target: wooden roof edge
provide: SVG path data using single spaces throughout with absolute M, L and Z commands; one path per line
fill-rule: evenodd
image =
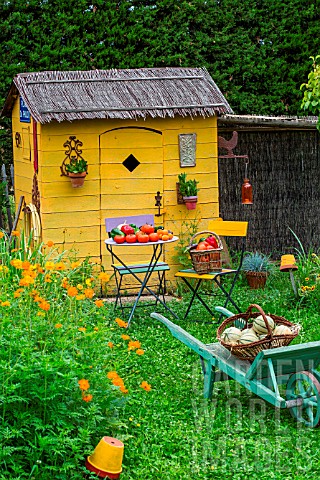
M 7 96 L 2 108 L 0 112 L 0 117 L 6 117 L 10 116 L 13 108 L 14 103 L 19 93 L 17 88 L 14 82 L 12 82 Z
M 221 128 L 222 125 L 228 126 L 229 125 L 251 126 L 262 127 L 270 126 L 271 127 L 281 127 L 285 128 L 290 127 L 307 128 L 314 129 L 317 127 L 318 117 L 314 116 L 296 117 L 298 116 L 272 116 L 250 115 L 241 115 L 227 114 L 223 114 L 218 117 L 218 124 Z

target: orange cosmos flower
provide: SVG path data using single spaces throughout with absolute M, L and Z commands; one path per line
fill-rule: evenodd
M 82 379 L 78 381 L 79 387 L 82 391 L 85 391 L 89 389 L 90 388 L 90 384 L 89 384 L 88 380 L 84 379 Z
M 128 350 L 135 350 L 140 348 L 141 347 L 141 343 L 138 341 L 130 341 L 128 344 Z
M 58 328 L 62 328 L 62 324 L 61 323 L 57 323 L 55 326 L 55 328 L 60 329 Z
M 49 247 L 52 247 L 54 244 L 55 243 L 51 240 L 49 240 L 46 245 Z
M 48 302 L 44 301 L 39 304 L 39 308 L 41 308 L 43 310 L 48 311 L 50 308 L 50 304 Z
M 82 332 L 86 332 L 86 328 L 85 327 L 81 327 L 77 329 L 79 330 L 78 331 Z
M 150 391 L 151 389 L 151 385 L 149 384 L 147 383 L 149 382 L 143 381 L 140 385 L 140 387 L 146 391 Z
M 103 307 L 104 303 L 102 300 L 97 300 L 94 302 L 97 307 L 99 308 Z
M 51 275 L 50 274 L 46 274 L 44 280 L 46 283 L 52 283 Z
M 90 402 L 92 400 L 93 396 L 90 394 L 86 395 L 85 394 L 82 398 L 82 400 L 86 402 Z
M 3 307 L 8 306 L 10 306 L 10 302 L 9 301 L 5 301 L 1 303 L 2 308 Z
M 21 266 L 23 270 L 29 270 L 29 269 L 31 265 L 29 261 L 23 261 Z
M 130 340 L 130 336 L 125 334 L 124 334 L 120 336 L 122 337 L 121 338 L 124 340 Z
M 103 282 L 108 282 L 110 278 L 110 275 L 106 274 L 108 273 L 102 272 L 98 275 L 98 278 Z
M 34 279 L 28 275 L 20 279 L 19 284 L 21 286 L 27 286 L 34 283 Z
M 125 322 L 119 318 L 116 318 L 115 321 L 118 325 L 118 326 L 122 328 L 125 328 L 129 325 L 127 324 L 129 323 Z
M 118 387 L 124 386 L 124 383 L 121 377 L 116 377 L 118 378 L 112 379 L 112 384 L 115 386 L 120 386 Z
M 120 386 L 120 391 L 125 394 L 129 393 L 128 392 L 128 389 L 123 385 Z
M 110 371 L 109 373 L 108 371 L 107 378 L 110 379 L 114 379 L 119 377 L 119 376 L 116 371 Z
M 107 344 L 109 348 L 113 348 L 114 346 L 113 342 L 108 342 L 108 344 Z
M 4 232 L 0 231 L 0 239 L 1 239 L 5 236 Z
M 12 230 L 11 235 L 13 237 L 19 237 L 20 236 L 20 232 L 16 231 L 17 230 Z
M 84 294 L 80 294 L 76 296 L 76 300 L 80 301 L 85 299 L 85 295 Z
M 144 355 L 144 353 L 145 353 L 143 349 L 137 349 L 136 352 L 137 355 Z
M 73 297 L 75 297 L 78 293 L 78 289 L 76 287 L 72 287 L 72 286 L 68 288 L 67 291 L 68 296 Z
M 91 299 L 92 299 L 95 294 L 94 290 L 91 288 L 86 288 L 84 291 L 85 297 Z

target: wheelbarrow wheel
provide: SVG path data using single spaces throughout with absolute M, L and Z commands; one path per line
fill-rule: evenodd
M 291 375 L 288 381 L 286 391 L 286 397 L 290 414 L 309 428 L 320 427 L 320 383 L 316 377 L 309 371 L 302 371 Z

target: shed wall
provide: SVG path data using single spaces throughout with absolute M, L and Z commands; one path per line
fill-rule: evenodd
M 163 186 L 161 211 L 165 216 L 158 221 L 179 235 L 183 223 L 191 220 L 200 220 L 199 229 L 205 229 L 209 220 L 218 216 L 217 122 L 215 118 L 187 118 L 177 117 L 168 119 L 151 119 L 144 121 L 96 120 L 82 120 L 73 122 L 53 123 L 43 125 L 37 131 L 42 133 L 38 141 L 39 157 L 39 172 L 38 176 L 41 206 L 41 216 L 44 242 L 51 240 L 62 249 L 76 249 L 81 257 L 90 256 L 99 263 L 102 257 L 106 267 L 110 270 L 110 260 L 105 254 L 104 240 L 106 236 L 104 218 L 123 215 L 134 215 L 144 213 L 157 213 L 154 197 L 157 193 L 151 180 L 154 176 L 154 167 L 151 162 L 146 170 L 146 178 L 138 181 L 136 191 L 129 191 L 125 203 L 110 180 L 108 192 L 101 190 L 101 177 L 108 177 L 109 170 L 119 167 L 104 164 L 99 155 L 99 135 L 110 129 L 130 126 L 156 129 L 162 131 L 163 167 Z M 72 189 L 69 178 L 60 176 L 60 167 L 65 157 L 64 143 L 72 134 L 83 142 L 82 155 L 88 162 L 88 175 L 82 188 Z M 196 178 L 199 182 L 198 204 L 196 211 L 188 211 L 184 205 L 177 205 L 176 185 L 178 174 L 183 171 L 187 172 L 189 178 Z M 196 167 L 180 168 L 178 138 L 179 133 L 197 133 Z M 17 196 L 22 192 L 31 197 L 33 164 L 19 158 L 14 160 L 17 165 L 16 188 Z M 171 276 L 179 266 L 173 259 L 174 253 L 174 245 L 167 245 L 166 250 L 166 260 L 172 266 Z M 106 210 L 103 206 L 103 198 L 105 194 L 114 197 L 113 207 Z M 145 212 L 145 196 L 151 197 L 153 208 Z M 28 168 L 26 178 L 19 172 L 20 164 Z M 131 145 L 123 145 L 128 151 Z M 119 183 L 122 174 L 119 170 Z M 142 257 L 147 252 L 142 250 Z M 106 181 L 104 189 L 109 185 Z M 135 261 L 140 259 L 135 255 Z

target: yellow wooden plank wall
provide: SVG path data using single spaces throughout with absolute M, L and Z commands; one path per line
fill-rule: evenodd
M 41 198 L 41 216 L 44 241 L 52 240 L 62 248 L 76 248 L 82 258 L 89 255 L 96 261 L 102 260 L 106 268 L 110 271 L 110 258 L 105 249 L 104 240 L 106 236 L 104 218 L 110 217 L 148 213 L 157 213 L 154 196 L 159 189 L 162 196 L 162 209 L 163 217 L 157 219 L 158 225 L 163 223 L 178 236 L 184 222 L 199 222 L 199 229 L 206 229 L 209 221 L 218 217 L 219 206 L 218 201 L 217 123 L 216 118 L 179 118 L 170 119 L 148 119 L 144 121 L 99 120 L 86 120 L 38 125 L 39 173 L 39 187 Z M 69 179 L 60 175 L 60 167 L 65 157 L 64 143 L 72 135 L 83 142 L 82 155 L 88 162 L 88 173 L 83 187 L 78 189 L 72 188 Z M 33 155 L 32 124 L 30 124 L 31 161 L 22 158 L 22 150 L 14 147 L 16 178 L 16 199 L 22 191 L 31 202 L 33 167 Z M 196 178 L 199 182 L 198 204 L 196 210 L 188 211 L 184 205 L 177 205 L 176 184 L 180 172 L 186 172 L 189 179 Z M 196 167 L 180 168 L 178 137 L 180 133 L 197 133 Z M 145 246 L 140 249 L 127 250 L 126 261 L 143 261 L 148 259 L 150 250 Z M 121 162 L 132 153 L 141 162 L 138 168 L 132 172 L 125 169 Z M 173 244 L 167 244 L 165 258 L 172 268 L 169 279 L 179 267 L 172 258 L 175 253 Z M 13 113 L 13 133 L 20 130 L 18 101 L 16 102 Z M 163 135 L 158 135 L 142 129 L 115 130 L 111 133 L 103 133 L 121 127 L 137 127 L 159 130 Z
M 32 192 L 32 183 L 34 170 L 33 163 L 33 145 L 32 122 L 30 123 L 20 122 L 19 97 L 14 105 L 12 113 L 13 152 L 15 179 L 15 203 L 18 204 L 20 196 L 24 196 L 27 203 L 31 202 Z M 16 132 L 20 134 L 22 142 L 20 147 L 17 147 L 15 139 Z M 38 132 L 38 141 L 40 138 L 40 132 Z

